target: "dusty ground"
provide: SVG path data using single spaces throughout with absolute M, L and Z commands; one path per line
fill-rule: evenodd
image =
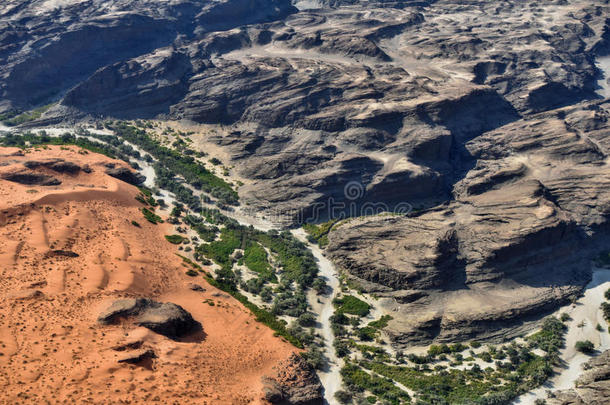
M 0 180 L 0 388 L 3 392 L 0 403 L 139 403 L 148 402 L 171 403 L 261 403 L 262 375 L 272 375 L 274 366 L 295 351 L 293 347 L 273 336 L 273 332 L 255 321 L 252 315 L 233 299 L 206 284 L 202 278 L 190 279 L 175 252 L 175 247 L 164 240 L 163 235 L 171 232 L 169 226 L 149 224 L 139 211 L 141 205 L 134 199 L 138 189 L 105 174 L 103 165 L 111 160 L 96 154 L 80 154 L 75 146 L 65 150 L 54 147 L 20 155 L 17 149 L 0 148 L 0 176 L 21 167 L 22 162 L 59 157 L 82 166 L 87 163 L 92 169 L 92 173 L 64 174 L 45 169 L 36 169 L 62 181 L 60 186 L 33 186 Z M 129 296 L 145 296 L 182 305 L 203 327 L 203 333 L 180 341 L 171 340 L 148 330 L 127 325 L 101 326 L 96 321 L 99 311 L 115 298 Z M 114 350 L 116 346 L 134 341 L 154 350 L 158 358 L 139 366 L 116 363 L 127 352 Z M 51 249 L 75 252 L 79 257 L 49 256 Z M 203 293 L 190 290 L 187 285 L 195 281 L 207 290 Z M 136 220 L 142 227 L 132 225 L 131 220 Z

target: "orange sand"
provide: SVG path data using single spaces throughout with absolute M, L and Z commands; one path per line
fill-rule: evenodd
M 19 168 L 24 161 L 59 157 L 80 165 L 89 164 L 93 173 L 60 174 L 44 168 L 34 169 L 52 175 L 63 182 L 58 186 L 31 186 L 0 180 L 0 391 L 0 403 L 86 403 L 241 404 L 262 402 L 262 375 L 274 375 L 273 367 L 296 350 L 291 345 L 275 337 L 270 329 L 256 322 L 253 316 L 234 299 L 208 285 L 201 277 L 190 278 L 176 254 L 176 247 L 164 240 L 163 235 L 174 233 L 168 224 L 155 225 L 148 223 L 140 212 L 141 204 L 135 200 L 137 189 L 105 174 L 103 164 L 110 162 L 123 164 L 100 155 L 79 153 L 79 148 L 50 147 L 20 155 L 18 149 L 0 147 L 0 174 Z M 179 343 L 145 329 L 128 325 L 103 326 L 95 322 L 99 311 L 118 297 L 144 296 L 181 305 L 203 325 L 203 334 Z M 129 365 L 116 362 L 129 351 L 117 351 L 112 348 L 138 340 L 144 348 L 152 348 L 158 357 L 147 365 Z M 51 248 L 76 252 L 80 257 L 48 257 Z M 188 283 L 199 283 L 207 290 L 203 293 L 189 290 Z M 132 225 L 130 220 L 137 220 L 141 228 Z M 204 303 L 208 299 L 215 301 L 215 306 Z

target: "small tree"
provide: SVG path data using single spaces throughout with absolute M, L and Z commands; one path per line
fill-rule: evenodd
M 314 326 L 316 322 L 316 319 L 314 315 L 310 313 L 305 313 L 301 315 L 300 315 L 298 319 L 298 322 L 300 325 L 305 327 Z
M 575 345 L 575 349 L 580 352 L 585 353 L 592 353 L 594 350 L 594 345 L 591 341 L 587 340 L 583 341 L 577 341 Z
M 342 390 L 340 390 L 335 393 L 335 397 L 339 403 L 343 404 L 347 404 L 351 402 L 352 398 L 352 396 L 349 392 Z

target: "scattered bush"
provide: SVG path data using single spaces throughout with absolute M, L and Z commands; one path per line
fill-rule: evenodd
M 594 352 L 595 348 L 593 343 L 588 340 L 584 340 L 586 341 L 577 341 L 575 344 L 575 349 L 580 352 L 588 354 Z
M 317 243 L 322 247 L 326 246 L 328 243 L 328 234 L 337 220 L 335 219 L 318 225 L 312 224 L 304 224 L 303 228 L 309 235 L 310 241 Z
M 165 235 L 165 239 L 169 242 L 173 244 L 179 245 L 180 244 L 186 239 L 181 236 L 182 235 L 173 234 L 175 235 Z
M 298 321 L 299 325 L 303 326 L 304 327 L 310 327 L 315 325 L 316 323 L 316 318 L 313 314 L 309 313 L 305 313 L 301 315 L 300 315 L 297 321 Z
M 337 390 L 334 395 L 338 402 L 342 404 L 347 404 L 351 403 L 352 399 L 352 395 L 348 392 L 343 390 Z
M 163 223 L 163 222 L 162 218 L 153 212 L 146 208 L 142 208 L 141 211 L 143 214 L 146 220 L 153 224 Z

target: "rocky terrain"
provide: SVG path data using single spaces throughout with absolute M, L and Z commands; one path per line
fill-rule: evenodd
M 584 365 L 584 371 L 576 383 L 576 388 L 552 393 L 547 402 L 550 405 L 598 405 L 605 404 L 610 396 L 610 351 L 605 351 L 599 356 L 592 359 Z
M 0 148 L 0 385 L 4 391 L 0 403 L 76 402 L 119 403 L 127 401 L 133 403 L 265 403 L 265 381 L 274 380 L 277 389 L 290 394 L 288 398 L 306 398 L 310 404 L 320 403 L 320 386 L 315 373 L 304 367 L 295 375 L 292 364 L 300 358 L 293 346 L 277 337 L 236 300 L 199 279 L 194 286 L 174 246 L 163 237 L 170 225 L 148 223 L 140 211 L 142 204 L 135 199 L 139 192 L 137 188 L 106 173 L 119 168 L 131 172 L 124 163 L 74 147 L 51 146 L 35 149 Z
M 5 2 L 0 10 L 0 113 L 9 125 L 33 126 L 82 120 L 92 122 L 110 119 L 152 119 L 177 122 L 196 133 L 192 138 L 199 151 L 217 150 L 245 183 L 239 190 L 242 207 L 267 216 L 282 226 L 354 216 L 332 227 L 326 252 L 362 291 L 376 294 L 383 309 L 394 316 L 386 330 L 395 346 L 434 341 L 460 341 L 476 337 L 494 339 L 522 333 L 545 314 L 576 296 L 590 278 L 589 260 L 607 246 L 610 212 L 609 128 L 610 104 L 596 92 L 603 73 L 596 66 L 597 59 L 610 53 L 609 5 L 605 1 L 561 0 L 487 2 L 479 0 L 295 2 L 296 8 L 285 0 L 167 1 L 34 0 Z M 31 174 L 28 167 L 3 174 L 5 181 L 56 186 L 63 180 L 53 173 Z M 370 216 L 381 211 L 397 211 L 399 216 Z
M 601 249 L 605 248 L 610 210 L 608 152 L 607 103 L 594 103 L 587 106 L 568 107 L 539 114 L 507 125 L 467 142 L 465 147 L 477 160 L 476 164 L 453 189 L 453 199 L 441 206 L 403 216 L 355 219 L 335 226 L 329 237 L 328 254 L 361 284 L 364 289 L 387 298 L 383 304 L 397 315 L 389 327 L 395 341 L 403 344 L 423 339 L 462 340 L 478 336 L 494 337 L 499 332 L 504 335 L 507 326 L 517 327 L 576 294 L 589 278 L 589 260 Z

